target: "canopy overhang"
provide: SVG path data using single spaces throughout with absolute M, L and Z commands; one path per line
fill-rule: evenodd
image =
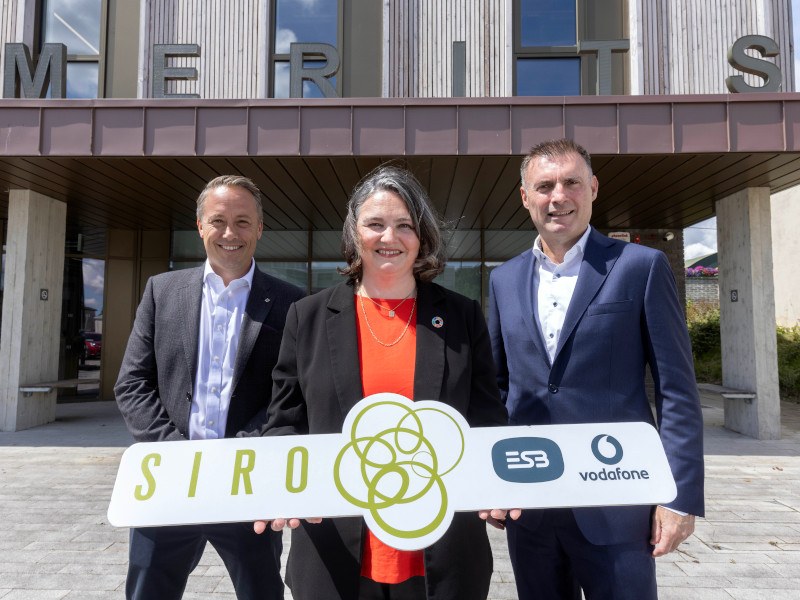
M 600 228 L 681 228 L 713 215 L 715 201 L 747 187 L 769 187 L 774 192 L 800 183 L 800 93 L 718 95 L 513 98 L 258 100 L 0 100 L 0 216 L 6 217 L 9 188 L 28 188 L 68 203 L 68 226 L 149 229 L 194 227 L 194 199 L 205 183 L 219 174 L 240 173 L 253 178 L 265 194 L 265 225 L 277 230 L 340 229 L 349 192 L 361 177 L 385 160 L 405 160 L 429 189 L 435 204 L 447 219 L 463 229 L 530 229 L 529 217 L 519 201 L 519 161 L 530 146 L 545 139 L 571 137 L 591 151 L 600 189 L 591 222 Z

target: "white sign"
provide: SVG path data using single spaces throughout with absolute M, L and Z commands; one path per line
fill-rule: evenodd
M 626 242 L 631 242 L 631 237 L 629 232 L 611 232 L 607 234 L 610 238 Z
M 348 414 L 341 434 L 148 443 L 133 444 L 123 455 L 107 515 L 112 526 L 127 527 L 246 521 L 284 517 L 363 516 L 370 530 L 384 543 L 405 550 L 425 548 L 440 538 L 448 528 L 455 511 L 474 511 L 490 508 L 526 508 L 653 504 L 669 503 L 677 492 L 657 431 L 647 423 L 618 423 L 470 428 L 462 416 L 448 405 L 431 401 L 414 402 L 395 394 L 376 394 L 358 402 Z

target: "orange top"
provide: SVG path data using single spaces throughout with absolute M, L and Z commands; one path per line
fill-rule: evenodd
M 397 307 L 400 299 L 391 300 L 375 299 L 384 308 L 380 309 L 370 299 L 355 297 L 357 320 L 359 359 L 364 396 L 382 392 L 397 393 L 413 400 L 413 396 L 416 350 L 416 308 L 412 317 L 411 312 L 416 303 L 410 298 Z M 400 583 L 414 576 L 424 576 L 424 551 L 404 551 L 395 549 L 383 543 L 367 529 L 362 558 L 361 575 L 378 582 L 391 584 Z M 388 347 L 376 342 L 375 337 L 385 344 L 391 344 L 400 337 L 397 343 Z M 389 317 L 389 309 L 395 309 L 395 317 Z M 400 338 L 407 323 L 409 327 Z M 363 317 L 366 311 L 367 320 Z

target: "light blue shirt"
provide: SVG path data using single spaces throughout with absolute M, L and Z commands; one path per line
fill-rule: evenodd
M 226 288 L 221 277 L 214 272 L 207 259 L 205 264 L 197 356 L 198 360 L 189 423 L 190 439 L 215 439 L 224 438 L 232 389 L 232 381 L 242 322 L 253 279 L 255 262 L 251 260 L 251 266 L 246 276 L 232 281 Z
M 537 301 L 537 320 L 551 366 L 554 360 L 565 318 L 577 281 L 591 227 L 587 227 L 585 232 L 572 248 L 565 254 L 564 261 L 560 264 L 556 264 L 542 251 L 541 236 L 537 236 L 532 251 L 536 262 L 534 270 L 534 285 Z

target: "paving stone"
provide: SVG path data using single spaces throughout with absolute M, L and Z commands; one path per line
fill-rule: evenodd
M 797 561 L 792 563 L 784 563 L 776 564 L 772 566 L 775 572 L 782 576 L 786 577 L 795 578 L 800 578 L 800 556 Z M 797 595 L 800 597 L 800 594 Z
M 690 577 L 706 577 L 710 576 L 731 577 L 761 577 L 770 578 L 775 577 L 779 574 L 774 568 L 783 566 L 777 564 L 773 565 L 753 564 L 740 564 L 727 562 L 729 563 L 682 563 L 678 565 L 683 572 Z
M 756 588 L 754 589 L 730 589 L 726 590 L 734 600 L 763 600 L 765 597 L 765 590 Z M 798 600 L 798 592 L 793 590 L 769 590 L 769 600 Z
M 217 577 L 194 576 L 194 573 L 187 582 L 186 591 L 205 594 L 207 595 L 215 591 L 220 582 L 221 578 Z
M 5 600 L 61 600 L 70 594 L 70 590 L 43 590 L 16 589 L 8 591 L 9 593 L 1 597 Z M 83 595 L 85 592 L 81 592 Z
M 62 599 L 65 600 L 124 600 L 125 598 L 124 589 L 112 592 L 89 592 L 85 591 L 75 592 L 71 592 Z
M 733 600 L 734 597 L 724 589 L 700 588 L 667 588 L 665 589 L 659 588 L 659 600 Z M 762 596 L 759 600 L 764 600 Z
M 658 573 L 659 590 L 675 588 L 706 588 L 721 589 L 732 585 L 731 579 L 724 577 L 694 577 L 678 576 L 664 575 Z
M 770 554 L 750 551 L 728 552 L 719 552 L 699 555 L 697 559 L 687 562 L 693 562 L 701 564 L 715 563 L 752 564 L 772 564 L 777 563 Z
M 729 577 L 730 585 L 726 587 L 748 589 L 755 588 L 765 590 L 779 590 L 783 589 L 800 590 L 800 578 L 796 577 L 755 578 L 749 578 Z M 770 592 L 769 596 L 772 597 Z
M 131 440 L 112 403 L 58 405 L 56 423 L 16 433 L 0 433 L 0 515 L 0 600 L 39 599 L 123 600 L 127 566 L 128 530 L 110 527 L 105 516 L 118 461 Z M 703 396 L 704 416 L 706 420 L 707 518 L 697 520 L 696 532 L 674 553 L 656 560 L 660 600 L 798 599 L 800 586 L 800 406 L 783 403 L 783 440 L 759 442 L 723 429 L 721 404 L 716 398 Z M 216 552 L 209 545 L 187 586 L 186 599 L 235 600 L 235 594 L 225 567 Z M 516 598 L 513 573 L 506 549 L 505 532 L 489 529 L 489 536 L 495 557 L 489 600 Z M 284 566 L 290 543 L 289 533 L 284 536 Z M 92 442 L 99 428 L 104 429 L 101 441 Z M 285 599 L 292 600 L 288 588 Z

